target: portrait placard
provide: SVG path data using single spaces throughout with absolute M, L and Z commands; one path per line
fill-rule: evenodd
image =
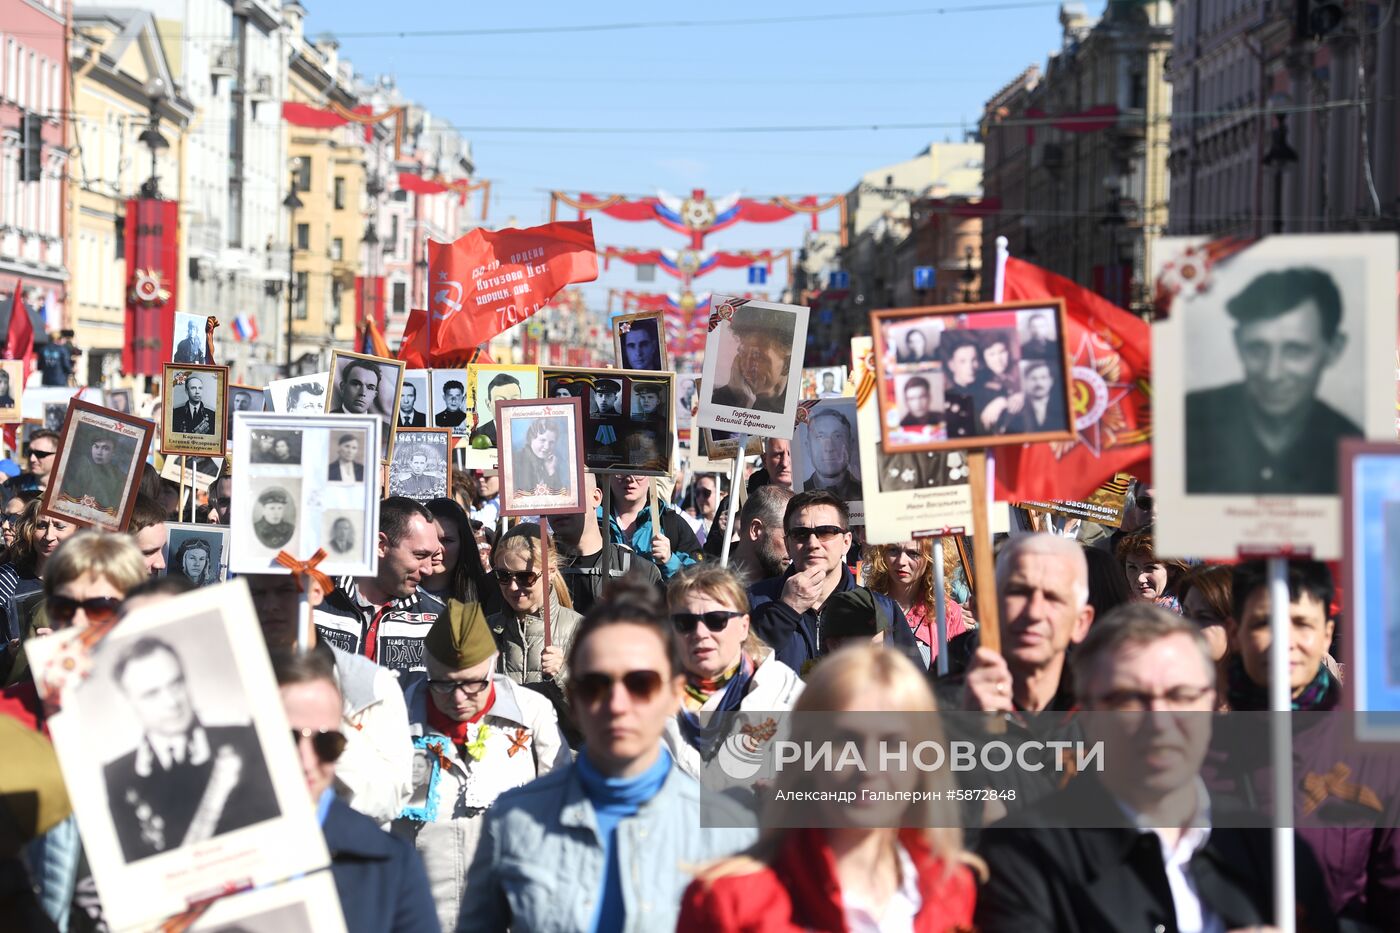
M 399 429 L 389 472 L 387 495 L 408 497 L 424 503 L 435 498 L 450 497 L 451 483 L 451 430 L 447 428 L 425 428 L 416 430 Z
M 699 372 L 691 371 L 677 372 L 674 411 L 674 416 L 678 438 L 683 441 L 691 440 L 695 405 L 698 403 L 697 395 L 701 377 Z
M 378 529 L 380 473 L 372 452 L 378 449 L 382 422 L 376 415 L 300 415 L 265 413 L 241 413 L 235 417 L 229 570 L 236 574 L 290 572 L 275 561 L 283 549 L 297 559 L 306 560 L 323 547 L 329 552 L 318 568 L 332 577 L 343 575 L 367 576 L 377 572 L 376 539 L 363 533 L 364 528 Z M 338 530 L 333 519 L 347 513 L 359 516 L 355 548 L 332 547 L 332 537 Z
M 231 440 L 232 434 L 232 419 L 234 414 L 239 411 L 260 412 L 266 410 L 268 401 L 267 392 L 263 389 L 247 385 L 231 383 L 228 388 L 228 397 L 229 401 L 226 407 L 225 428 L 226 437 Z
M 807 307 L 735 297 L 715 296 L 705 345 L 701 400 L 695 424 L 702 427 L 766 437 L 792 438 L 796 411 L 800 395 L 801 366 L 805 350 L 809 311 Z
M 24 391 L 20 400 L 21 413 L 24 420 L 34 420 L 40 422 L 46 429 L 59 430 L 62 426 L 62 420 L 69 401 L 76 397 L 82 397 L 85 391 L 92 391 L 77 387 L 36 386 L 28 388 Z M 58 420 L 52 423 L 48 421 L 56 410 Z
M 1345 620 L 1350 624 L 1343 642 L 1349 689 L 1345 692 L 1354 705 L 1357 737 L 1364 741 L 1400 741 L 1400 669 L 1400 578 L 1394 571 L 1400 564 L 1400 444 L 1347 440 L 1342 443 L 1341 465 L 1344 523 L 1343 595 Z
M 266 389 L 267 397 L 266 411 L 299 414 L 315 414 L 325 412 L 330 375 L 329 371 L 271 381 Z
M 805 400 L 836 398 L 846 394 L 846 366 L 825 366 L 823 367 L 811 367 L 803 369 L 801 398 Z
M 124 414 L 131 414 L 134 410 L 134 391 L 130 388 L 118 388 L 106 390 L 106 406 L 114 411 Z
M 1085 500 L 1028 500 L 1015 503 L 1018 508 L 1042 511 L 1068 518 L 1074 518 L 1113 528 L 1120 528 L 1123 522 L 1127 495 L 1134 478 L 1128 473 L 1117 473 L 1112 479 L 1101 486 Z
M 227 526 L 202 523 L 188 523 L 166 522 L 167 540 L 162 552 L 166 566 L 161 575 L 184 577 L 198 587 L 209 586 L 228 579 L 228 544 L 229 530 Z
M 332 414 L 372 415 L 380 419 L 379 457 L 387 463 L 392 453 L 400 390 L 406 366 L 402 361 L 386 359 L 334 349 L 331 356 L 331 375 L 325 411 Z
M 0 423 L 9 424 L 22 422 L 22 402 L 24 390 L 24 364 L 22 360 L 0 360 Z
M 163 408 L 160 452 L 165 455 L 189 455 L 223 458 L 227 449 L 227 407 L 229 367 L 165 363 L 162 368 L 162 397 L 167 401 Z
M 135 504 L 142 469 L 150 449 L 155 426 L 150 422 L 93 405 L 75 398 L 69 403 L 49 484 L 44 491 L 42 511 L 61 520 L 106 531 L 124 531 Z
M 674 444 L 674 411 L 670 401 L 674 394 L 674 373 L 603 369 L 569 369 L 541 367 L 541 379 L 545 400 L 577 398 L 581 401 L 584 461 L 589 471 L 667 476 L 673 473 L 671 460 Z
M 207 353 L 208 316 L 176 311 L 173 330 L 174 344 L 172 351 L 171 362 L 178 364 L 205 364 L 210 362 Z
M 582 399 L 581 398 L 503 401 L 497 403 L 496 416 L 503 445 L 500 461 L 500 513 L 505 516 L 575 514 L 584 511 Z
M 345 933 L 346 928 L 333 875 L 328 871 L 319 871 L 270 886 L 217 899 L 189 929 L 189 933 Z
M 860 457 L 860 441 L 855 399 L 837 397 L 818 400 L 805 400 L 798 409 L 795 434 L 791 445 L 795 491 L 826 490 L 847 503 L 851 524 L 865 524 Z
M 246 629 L 255 612 L 244 582 L 236 581 L 182 595 L 134 612 L 89 648 L 91 631 L 70 628 L 26 643 L 37 688 L 60 709 L 47 719 L 106 921 L 115 929 L 128 929 L 170 917 L 209 893 L 247 885 L 267 885 L 327 866 L 329 859 L 265 649 Z
M 617 365 L 621 369 L 649 371 L 662 371 L 670 369 L 669 356 L 665 336 L 664 312 L 659 311 L 650 311 L 641 313 L 615 316 L 611 321 Z
M 1397 242 L 1390 233 L 1268 237 L 1227 255 L 1199 238 L 1164 238 L 1154 251 L 1156 292 L 1169 300 L 1165 318 L 1153 324 L 1153 471 L 1157 513 L 1154 548 L 1159 556 L 1232 559 L 1243 553 L 1308 553 L 1322 561 L 1342 557 L 1339 448 L 1342 439 L 1394 440 Z
M 425 428 L 429 426 L 430 384 L 431 369 L 406 369 L 404 376 L 395 421 L 395 429 L 414 428 Z
M 468 373 L 467 369 L 432 369 L 430 373 L 430 413 L 429 426 L 449 428 L 455 436 L 467 436 L 472 428 L 472 411 L 469 404 Z
M 701 429 L 700 456 L 711 461 L 728 461 L 740 456 L 739 447 L 739 435 L 735 432 L 717 430 L 705 428 Z M 742 455 L 746 457 L 761 455 L 763 448 L 763 438 L 750 434 Z
M 466 465 L 473 469 L 496 469 L 498 461 L 497 426 L 495 422 L 495 404 L 500 401 L 538 398 L 540 394 L 539 367 L 507 364 L 473 364 L 467 367 L 465 379 L 468 417 L 465 422 L 457 422 L 455 414 L 451 426 L 455 435 L 470 434 L 470 441 L 464 448 Z M 445 405 L 452 401 L 445 393 L 443 399 Z M 444 382 L 444 394 L 448 388 Z
M 961 449 L 1074 439 L 1067 350 L 1064 344 L 1064 305 L 1060 299 L 1046 301 L 956 305 L 877 311 L 871 317 L 883 446 L 890 453 Z
M 399 818 L 425 823 L 434 822 L 437 818 L 439 802 L 438 793 L 442 762 L 449 760 L 447 755 L 449 739 L 440 735 L 415 736 L 412 769 L 412 789 L 410 797 Z
M 206 491 L 223 472 L 224 458 L 193 457 L 170 456 L 165 458 L 160 474 L 161 478 L 185 487 L 193 486 L 197 491 Z

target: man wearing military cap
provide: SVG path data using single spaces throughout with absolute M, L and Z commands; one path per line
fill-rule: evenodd
M 791 364 L 795 319 L 792 314 L 773 308 L 742 306 L 735 310 L 729 326 L 738 344 L 727 383 L 714 390 L 713 402 L 717 405 L 779 413 L 784 412 Z
M 621 415 L 620 402 L 621 385 L 617 380 L 609 379 L 600 379 L 593 386 L 593 397 L 596 415 Z
M 254 532 L 260 542 L 265 546 L 271 548 L 282 548 L 289 542 L 295 531 L 294 522 L 286 520 L 291 497 L 285 490 L 279 487 L 272 487 L 260 494 L 256 501 L 262 512 L 261 516 L 254 521 Z

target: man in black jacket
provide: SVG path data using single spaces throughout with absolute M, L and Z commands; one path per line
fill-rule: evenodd
M 570 594 L 575 611 L 585 614 L 598 601 L 609 582 L 625 575 L 634 575 L 660 589 L 664 586 L 660 572 L 651 561 L 640 557 L 630 548 L 618 542 L 605 542 L 599 526 L 598 510 L 602 502 L 602 494 L 593 472 L 585 471 L 584 475 L 586 511 L 576 514 L 552 516 L 549 523 L 558 549 L 559 568 Z
M 1194 624 L 1149 604 L 1121 607 L 1097 624 L 1075 651 L 1074 678 L 1087 743 L 1104 742 L 1103 768 L 1081 772 L 1059 791 L 1008 817 L 1015 828 L 993 827 L 983 832 L 979 852 L 989 865 L 989 879 L 977 898 L 976 926 L 984 933 L 1107 933 L 1150 930 L 1199 931 L 1248 929 L 1273 923 L 1270 830 L 1241 827 L 1245 821 L 1214 806 L 1199 775 L 1211 739 L 1211 713 L 1215 705 L 1215 667 L 1208 644 Z M 1299 844 L 1297 875 L 1301 929 L 1336 929 L 1311 851 Z

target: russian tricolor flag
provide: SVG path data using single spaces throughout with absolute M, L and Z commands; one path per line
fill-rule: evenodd
M 257 339 L 258 335 L 257 319 L 253 316 L 244 314 L 235 316 L 233 323 L 235 339 L 241 342 L 251 341 Z

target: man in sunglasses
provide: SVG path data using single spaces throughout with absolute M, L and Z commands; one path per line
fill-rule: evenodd
M 820 612 L 832 594 L 860 589 L 844 558 L 852 543 L 847 503 L 824 489 L 800 492 L 789 501 L 784 516 L 785 541 L 791 564 L 784 574 L 759 581 L 750 588 L 753 626 L 764 642 L 774 647 L 778 659 L 799 673 L 825 652 L 820 642 Z M 873 600 L 879 605 L 882 615 L 893 620 L 892 625 L 908 626 L 903 611 L 885 594 L 871 593 Z
M 184 661 L 172 645 L 153 636 L 141 636 L 118 648 L 112 677 L 143 733 L 135 749 L 104 765 L 104 779 L 114 827 L 125 860 L 129 863 L 209 840 L 223 834 L 276 817 L 280 812 L 256 731 L 252 725 L 205 725 L 197 713 L 189 690 Z
M 438 933 L 439 925 L 433 909 L 433 899 L 421 861 L 409 842 L 381 830 L 374 820 L 353 809 L 337 797 L 336 784 L 350 745 L 342 725 L 343 700 L 335 665 L 321 652 L 294 653 L 278 652 L 272 660 L 283 704 L 304 775 L 331 858 L 331 869 L 343 914 L 350 930 L 368 933 Z
M 6 487 L 11 497 L 17 493 L 42 491 L 47 487 L 56 458 L 60 438 L 56 432 L 45 429 L 34 431 L 30 438 L 27 451 L 25 470 L 21 474 L 6 481 Z
M 441 551 L 432 514 L 416 500 L 393 495 L 381 503 L 378 538 L 378 571 L 373 577 L 343 577 L 313 615 L 319 638 L 345 651 L 362 656 L 402 674 L 424 671 L 423 639 L 445 605 L 420 587 L 421 580 L 433 574 L 433 559 Z

